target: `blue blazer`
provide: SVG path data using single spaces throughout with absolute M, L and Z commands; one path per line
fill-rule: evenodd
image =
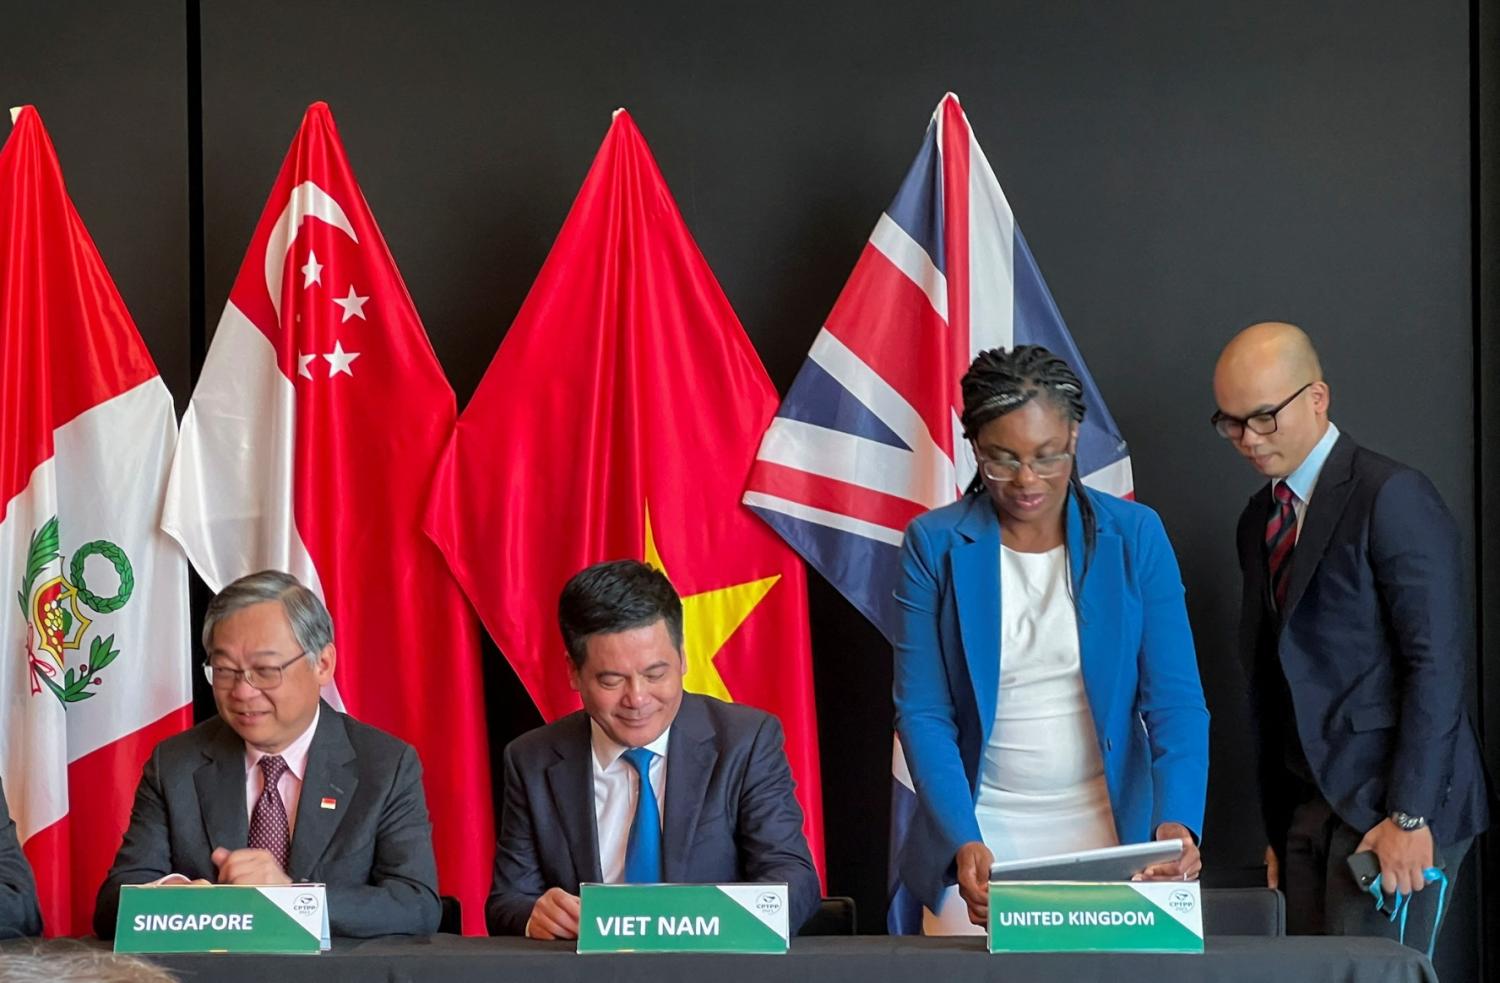
M 1088 491 L 1097 520 L 1097 545 L 1084 576 L 1083 525 L 1075 498 L 1067 503 L 1067 538 L 1078 617 L 1082 675 L 1094 723 L 1120 842 L 1148 842 L 1159 824 L 1172 820 L 1200 833 L 1207 785 L 1209 716 L 1203 698 L 1177 561 L 1159 517 L 1144 505 Z M 1001 663 L 1000 522 L 990 498 L 975 494 L 916 518 L 906 531 L 902 552 L 902 574 L 895 595 L 900 611 L 894 670 L 896 725 L 917 795 L 918 811 L 897 863 L 902 880 L 926 906 L 935 909 L 945 888 L 955 882 L 955 855 L 961 844 L 982 839 L 974 810 L 980 766 L 996 710 Z

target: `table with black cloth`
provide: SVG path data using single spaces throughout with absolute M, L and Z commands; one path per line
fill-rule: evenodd
M 495 981 L 575 983 L 761 983 L 811 979 L 823 983 L 964 983 L 968 981 L 1014 981 L 1020 983 L 1101 983 L 1200 981 L 1291 983 L 1304 980 L 1349 983 L 1436 983 L 1437 978 L 1424 955 L 1388 940 L 1326 937 L 1264 938 L 1225 936 L 1209 938 L 1203 955 L 1137 954 L 987 954 L 983 937 L 945 938 L 864 936 L 796 939 L 785 956 L 670 954 L 576 955 L 570 943 L 441 935 L 421 939 L 336 940 L 332 951 L 318 956 L 164 955 L 147 957 L 171 970 L 185 983 L 391 983 Z

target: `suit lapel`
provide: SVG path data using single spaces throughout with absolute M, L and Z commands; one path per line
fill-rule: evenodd
M 1270 610 L 1269 580 L 1264 535 L 1269 518 L 1272 501 L 1269 483 L 1252 496 L 1241 516 L 1238 529 L 1238 551 L 1241 563 L 1243 581 L 1240 629 L 1240 651 L 1242 662 L 1253 679 L 1258 652 L 1257 644 L 1263 621 Z
M 663 876 L 667 883 L 690 881 L 688 850 L 702 810 L 709 780 L 718 756 L 702 702 L 693 694 L 685 693 L 677 716 L 673 723 L 667 751 L 663 845 Z
M 590 737 L 589 716 L 580 712 L 564 720 L 569 722 L 554 749 L 558 759 L 546 768 L 546 779 L 556 813 L 568 844 L 579 884 L 603 880 L 598 852 L 591 764 L 593 755 Z
M 1311 498 L 1306 507 L 1297 541 L 1292 551 L 1286 599 L 1282 612 L 1283 624 L 1295 609 L 1327 549 L 1333 532 L 1353 490 L 1352 463 L 1355 446 L 1351 438 L 1341 433 L 1318 476 Z
M 353 802 L 358 784 L 357 755 L 348 738 L 343 716 L 322 702 L 319 718 L 310 747 L 299 799 L 287 873 L 294 881 L 308 879 L 324 854 Z M 336 804 L 334 809 L 322 809 L 323 798 L 333 799 Z
M 1101 529 L 1097 530 L 1095 550 L 1084 577 L 1085 558 L 1084 537 L 1081 514 L 1075 496 L 1070 494 L 1067 505 L 1067 540 L 1073 590 L 1077 612 L 1081 673 L 1096 729 L 1101 735 L 1109 729 L 1108 710 L 1115 703 L 1110 698 L 1119 670 L 1117 626 L 1121 624 L 1125 579 L 1122 541 L 1118 535 Z
M 217 735 L 202 749 L 206 761 L 194 772 L 194 783 L 210 851 L 222 846 L 231 850 L 244 848 L 248 843 L 248 819 L 246 793 L 245 751 L 243 741 L 228 725 L 221 722 Z M 204 866 L 212 871 L 211 860 Z
M 1001 652 L 1000 634 L 1001 614 L 1000 569 L 1001 527 L 992 502 L 987 495 L 971 496 L 970 506 L 955 530 L 970 542 L 953 549 L 950 554 L 962 647 L 975 697 L 981 728 L 987 735 L 994 717 L 998 692 Z

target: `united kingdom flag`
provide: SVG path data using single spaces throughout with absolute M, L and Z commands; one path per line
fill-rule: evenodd
M 890 639 L 896 622 L 895 589 L 903 531 L 911 518 L 958 498 L 975 473 L 972 450 L 962 438 L 960 378 L 978 351 L 1030 343 L 1044 346 L 1067 361 L 1083 380 L 1087 410 L 1076 450 L 1084 481 L 1094 488 L 1126 497 L 1134 494 L 1129 452 L 1053 301 L 1014 215 L 955 95 L 949 93 L 938 103 L 915 161 L 873 233 L 761 443 L 743 499 Z M 916 801 L 899 746 L 893 756 L 892 858 L 896 858 Z M 920 931 L 920 911 L 894 881 L 887 926 L 894 933 Z

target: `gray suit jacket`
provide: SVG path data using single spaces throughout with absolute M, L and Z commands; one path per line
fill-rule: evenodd
M 15 824 L 9 815 L 2 786 L 0 789 L 0 938 L 41 935 L 42 924 L 33 874 L 18 842 Z
M 412 746 L 323 705 L 310 750 L 298 805 L 287 873 L 296 882 L 322 882 L 327 888 L 331 935 L 351 937 L 435 933 L 440 915 L 435 861 L 418 757 Z M 171 873 L 215 881 L 218 875 L 210 855 L 217 846 L 238 849 L 248 846 L 244 741 L 221 719 L 217 717 L 159 743 L 146 763 L 124 839 L 96 902 L 95 933 L 104 940 L 114 936 L 120 886 L 150 882 Z M 323 809 L 324 797 L 336 800 L 336 809 Z
M 819 905 L 820 887 L 807 844 L 778 720 L 762 711 L 686 692 L 672 726 L 667 755 L 662 855 L 665 881 L 676 883 L 787 882 L 789 889 L 789 924 L 795 933 Z M 492 890 L 486 906 L 487 927 L 493 935 L 522 935 L 537 897 L 553 886 L 577 895 L 581 883 L 602 881 L 595 816 L 589 717 L 582 710 L 515 739 L 504 751 L 504 795 Z

